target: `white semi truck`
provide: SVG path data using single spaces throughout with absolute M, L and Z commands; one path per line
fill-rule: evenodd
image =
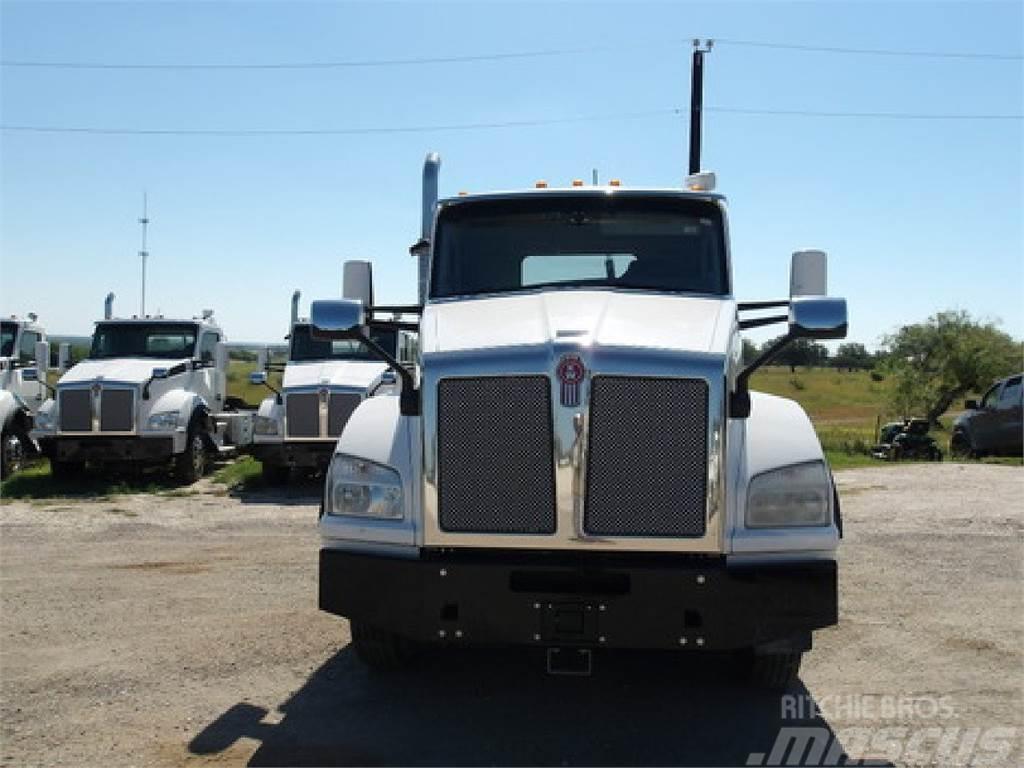
M 172 319 L 161 316 L 114 318 L 112 313 L 113 293 L 105 301 L 104 319 L 96 323 L 89 356 L 66 372 L 57 382 L 56 395 L 39 409 L 31 435 L 38 441 L 41 451 L 48 457 L 55 477 L 76 475 L 87 464 L 97 465 L 119 462 L 160 464 L 173 461 L 176 474 L 183 482 L 192 482 L 204 474 L 209 456 L 232 454 L 252 442 L 252 412 L 227 395 L 228 351 L 225 336 L 209 309 L 190 319 Z
M 30 435 L 33 416 L 48 399 L 46 375 L 49 369 L 50 348 L 45 330 L 37 321 L 38 317 L 32 312 L 23 318 L 12 315 L 0 321 L 0 439 L 3 443 L 0 458 L 0 477 L 5 479 L 19 469 L 24 458 L 35 453 L 38 448 Z M 61 346 L 62 366 L 68 351 L 67 344 Z
M 682 189 L 573 185 L 461 196 L 437 201 L 438 157 L 429 155 L 424 172 L 423 236 L 413 250 L 421 259 L 419 369 L 412 373 L 389 361 L 401 382 L 400 393 L 363 400 L 346 423 L 328 471 L 320 523 L 319 600 L 320 609 L 349 618 L 355 651 L 370 665 L 394 664 L 416 643 L 529 645 L 545 648 L 550 671 L 587 673 L 593 648 L 647 648 L 737 652 L 760 683 L 779 688 L 793 681 L 814 630 L 837 623 L 837 550 L 842 532 L 838 496 L 820 443 L 805 411 L 791 400 L 748 391 L 749 375 L 794 338 L 842 339 L 847 329 L 846 301 L 826 296 L 824 252 L 803 250 L 793 256 L 789 299 L 744 304 L 734 298 L 725 198 L 713 192 L 713 174 L 691 173 Z M 375 326 L 358 300 L 315 301 L 310 312 L 314 336 L 359 340 Z M 777 322 L 789 325 L 784 339 L 745 368 L 741 362 L 741 329 Z M 747 313 L 784 308 L 765 318 Z
M 300 291 L 292 295 L 288 359 L 283 368 L 282 388 L 263 400 L 255 417 L 252 454 L 261 461 L 264 480 L 272 484 L 287 482 L 292 469 L 324 470 L 329 462 L 337 441 L 352 411 L 365 399 L 393 388 L 396 376 L 368 347 L 356 340 L 325 340 L 313 338 L 308 319 L 299 315 Z M 344 267 L 343 295 L 360 299 L 372 306 L 370 262 L 349 260 Z M 370 335 L 374 342 L 402 360 L 408 359 L 411 339 L 407 332 L 392 326 L 375 328 Z M 251 383 L 269 386 L 268 373 L 271 369 L 268 354 L 263 353 L 259 370 L 250 375 Z

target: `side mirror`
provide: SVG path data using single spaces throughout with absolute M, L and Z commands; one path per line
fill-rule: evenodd
M 965 400 L 965 409 L 970 410 L 978 410 L 979 406 L 977 400 L 971 399 Z
M 791 259 L 790 282 L 790 298 L 810 296 L 827 296 L 827 255 L 824 251 L 813 249 L 807 249 L 794 252 Z
M 158 368 L 153 368 L 151 376 L 152 379 L 164 379 L 168 378 L 168 369 L 165 367 L 156 367 Z
M 44 374 L 50 369 L 50 344 L 45 341 L 35 342 L 35 360 L 37 369 Z
M 373 306 L 373 298 L 372 265 L 369 261 L 353 261 L 345 261 L 343 268 L 343 288 L 342 295 L 344 299 L 360 301 L 364 306 Z
M 66 371 L 70 366 L 70 343 L 61 343 L 58 348 L 58 369 L 62 372 Z
M 249 381 L 251 385 L 265 385 L 268 379 L 266 371 L 255 371 L 249 374 Z
M 214 361 L 218 370 L 226 372 L 229 365 L 229 352 L 227 343 L 223 341 L 218 341 L 215 346 L 214 355 Z
M 841 298 L 820 297 L 797 297 L 791 300 L 789 310 L 789 334 L 796 338 L 821 339 L 840 339 L 846 337 L 848 328 L 846 300 Z
M 258 351 L 256 367 L 258 371 L 265 371 L 269 368 L 270 355 L 269 348 L 263 348 Z
M 365 314 L 362 302 L 355 300 L 321 300 L 312 302 L 310 313 L 310 318 L 312 337 L 320 339 L 344 339 L 359 334 L 365 323 Z
M 21 377 L 23 382 L 37 382 L 39 379 L 39 369 L 32 367 L 26 367 L 21 370 Z

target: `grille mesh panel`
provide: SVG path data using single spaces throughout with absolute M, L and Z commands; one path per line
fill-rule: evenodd
M 285 396 L 286 406 L 287 432 L 290 437 L 320 437 L 319 408 L 319 396 L 315 393 L 307 393 L 289 394 Z
M 131 431 L 133 427 L 133 405 L 134 398 L 132 390 L 110 389 L 104 388 L 101 395 L 100 408 L 100 431 Z
M 592 381 L 584 524 L 586 532 L 598 535 L 671 536 L 702 536 L 705 531 L 707 439 L 707 384 L 703 380 L 596 376 Z
M 555 502 L 550 383 L 544 375 L 442 380 L 439 385 L 438 406 L 438 457 L 440 526 L 444 531 L 491 533 L 552 534 L 555 530 Z
M 328 416 L 328 434 L 332 437 L 340 436 L 347 422 L 355 408 L 359 405 L 361 398 L 358 394 L 344 393 L 330 394 Z
M 92 427 L 91 402 L 91 392 L 87 389 L 80 389 L 60 391 L 60 429 L 64 431 L 91 431 Z

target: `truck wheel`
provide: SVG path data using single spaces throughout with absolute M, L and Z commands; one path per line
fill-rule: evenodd
M 796 652 L 762 655 L 755 655 L 751 661 L 750 672 L 750 680 L 754 685 L 774 691 L 782 691 L 786 690 L 797 681 L 803 653 Z
M 204 475 L 206 468 L 206 449 L 203 436 L 198 429 L 190 428 L 187 437 L 185 449 L 182 453 L 175 457 L 175 469 L 178 479 L 184 483 L 189 484 L 196 482 Z
M 279 485 L 286 485 L 290 477 L 290 468 L 288 465 L 264 462 L 262 464 L 262 479 L 265 484 L 274 486 Z
M 373 669 L 382 670 L 394 669 L 403 665 L 412 655 L 412 647 L 409 641 L 393 633 L 382 630 L 375 627 L 350 621 L 352 644 L 361 661 Z
M 23 447 L 19 436 L 8 430 L 4 430 L 0 435 L 0 451 L 0 479 L 5 479 L 17 472 L 22 468 L 24 457 Z

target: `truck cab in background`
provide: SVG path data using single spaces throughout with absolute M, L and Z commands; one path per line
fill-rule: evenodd
M 792 683 L 815 630 L 837 623 L 837 560 L 841 521 L 835 485 L 810 419 L 795 401 L 749 392 L 749 375 L 792 339 L 845 337 L 846 301 L 826 296 L 826 254 L 807 250 L 793 254 L 789 299 L 739 304 L 733 296 L 726 207 L 710 173 L 690 175 L 681 190 L 571 185 L 437 199 L 438 157 L 429 155 L 424 171 L 423 228 L 413 252 L 421 258 L 420 353 L 416 373 L 392 367 L 403 382 L 400 393 L 364 400 L 349 417 L 327 473 L 320 529 L 319 598 L 320 609 L 349 618 L 355 651 L 370 665 L 394 665 L 415 642 L 454 646 L 520 644 L 545 649 L 550 672 L 587 672 L 593 649 L 640 648 L 739 653 L 755 679 L 773 688 Z M 375 324 L 359 301 L 315 301 L 310 312 L 314 336 L 356 340 Z M 741 363 L 741 329 L 774 323 L 788 324 L 786 337 L 744 368 Z
M 0 321 L 0 439 L 2 443 L 2 455 L 0 459 L 0 477 L 5 479 L 19 469 L 24 458 L 35 453 L 38 448 L 30 436 L 33 416 L 48 399 L 46 376 L 49 369 L 50 349 L 45 330 L 33 312 L 23 318 L 12 315 Z M 62 362 L 66 358 L 68 345 L 61 345 Z
M 372 350 L 358 339 L 334 340 L 315 338 L 308 319 L 299 316 L 300 291 L 295 291 L 292 298 L 290 332 L 288 336 L 288 357 L 283 369 L 281 390 L 262 400 L 255 418 L 252 454 L 261 461 L 264 479 L 273 485 L 287 482 L 293 469 L 315 471 L 325 470 L 349 416 L 364 399 L 395 388 L 396 377 Z M 370 332 L 371 341 L 401 360 L 412 360 L 414 339 L 409 333 L 396 327 L 379 327 Z M 370 262 L 346 262 L 343 295 L 372 303 Z M 269 364 L 269 353 L 262 353 L 259 370 L 250 375 L 250 383 L 269 385 L 269 371 L 279 367 Z
M 76 475 L 86 464 L 98 465 L 122 462 L 157 464 L 173 461 L 175 473 L 184 482 L 193 482 L 204 474 L 209 456 L 232 454 L 252 441 L 252 414 L 227 396 L 228 353 L 224 334 L 209 309 L 192 318 L 174 319 L 158 316 L 113 318 L 111 293 L 105 303 L 104 319 L 96 323 L 89 355 L 59 378 L 55 397 L 39 409 L 32 434 L 48 458 L 55 477 Z

